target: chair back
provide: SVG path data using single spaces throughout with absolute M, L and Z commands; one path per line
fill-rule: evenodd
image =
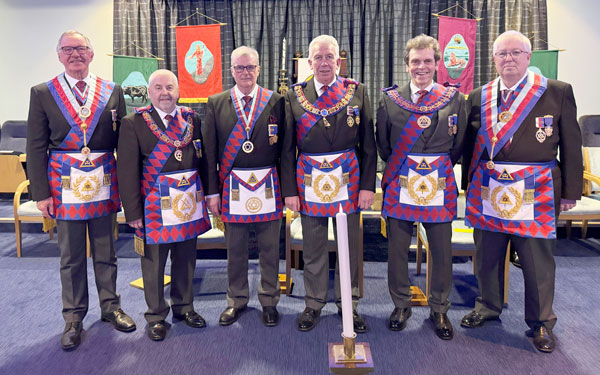
M 5 121 L 2 125 L 0 135 L 0 150 L 5 150 L 14 151 L 20 153 L 26 153 L 26 133 L 27 125 L 26 121 L 12 121 L 8 120 L 10 121 Z
M 582 134 L 583 147 L 600 147 L 600 115 L 584 115 L 579 118 L 579 124 Z

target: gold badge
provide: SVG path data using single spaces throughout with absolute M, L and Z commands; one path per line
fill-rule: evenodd
M 86 202 L 90 201 L 99 193 L 101 186 L 98 176 L 90 176 L 87 178 L 84 176 L 79 176 L 73 184 L 73 192 L 76 198 Z
M 508 111 L 502 111 L 498 116 L 498 120 L 501 122 L 505 123 L 509 122 L 512 118 L 512 113 L 511 113 Z
M 492 191 L 491 198 L 491 204 L 493 208 L 498 214 L 501 218 L 508 219 L 512 218 L 520 209 L 522 205 L 522 197 L 518 190 L 512 187 L 508 187 L 508 194 L 503 188 L 503 186 L 498 186 Z M 498 200 L 498 195 L 502 192 L 502 193 Z
M 416 169 L 419 170 L 432 170 L 431 166 L 429 164 L 424 157 L 421 162 L 417 165 Z
M 182 193 L 176 195 L 172 202 L 172 210 L 174 215 L 182 222 L 189 222 L 192 218 L 196 210 L 197 206 L 195 195 L 190 192 Z
M 315 179 L 313 187 L 315 193 L 319 199 L 323 202 L 328 203 L 332 202 L 334 198 L 338 195 L 341 185 L 339 180 L 336 176 L 323 174 L 319 174 Z
M 408 192 L 413 201 L 419 205 L 427 205 L 434 198 L 436 194 L 438 189 L 436 179 L 429 175 L 422 176 L 418 174 L 411 178 L 408 182 Z
M 253 185 L 259 182 L 257 178 L 254 173 L 251 173 L 251 175 L 248 180 L 247 183 L 251 185 Z
M 424 129 L 428 128 L 431 124 L 431 119 L 428 117 L 424 115 L 422 116 L 421 116 L 417 119 L 417 123 L 420 128 Z
M 247 211 L 252 214 L 257 213 L 262 209 L 262 204 L 261 200 L 255 197 L 254 197 L 247 199 L 245 206 Z

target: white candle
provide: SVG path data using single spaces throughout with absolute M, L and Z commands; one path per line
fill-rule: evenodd
M 348 237 L 347 215 L 343 211 L 341 204 L 336 217 L 339 271 L 341 294 L 343 331 L 342 333 L 343 337 L 350 338 L 354 338 L 353 321 L 353 314 L 352 301 L 351 284 L 350 269 Z
M 282 53 L 282 70 L 285 70 L 286 62 L 286 39 L 285 36 L 283 40 Z

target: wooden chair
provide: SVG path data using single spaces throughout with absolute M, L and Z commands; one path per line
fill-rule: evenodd
M 13 200 L 13 206 L 15 229 L 16 239 L 17 257 L 22 257 L 22 241 L 21 222 L 26 222 L 45 223 L 41 212 L 37 207 L 35 202 L 31 200 L 21 204 L 21 196 L 29 184 L 29 180 L 25 180 L 18 185 L 15 192 Z M 45 228 L 49 234 L 49 238 L 53 240 L 54 224 L 54 220 L 51 220 L 52 224 L 47 228 Z
M 291 268 L 299 269 L 300 265 L 300 254 L 303 248 L 302 226 L 300 215 L 286 208 L 286 226 L 285 230 L 286 240 L 286 263 L 285 286 L 285 294 L 290 296 L 291 290 Z M 364 241 L 363 236 L 363 217 L 361 212 L 359 218 L 359 255 L 358 253 L 359 283 L 360 297 L 363 297 L 363 280 L 364 276 L 363 265 Z M 330 217 L 328 228 L 328 241 L 327 248 L 328 252 L 337 252 L 337 245 L 334 234 L 333 225 L 333 221 Z

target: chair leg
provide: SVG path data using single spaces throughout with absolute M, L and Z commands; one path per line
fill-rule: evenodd
M 22 254 L 21 255 L 22 247 L 22 239 L 21 228 L 20 224 L 21 224 L 20 220 L 17 218 L 15 218 L 15 229 L 16 241 L 17 257 L 20 258 Z
M 417 232 L 417 243 L 416 248 L 417 246 L 416 255 L 416 275 L 420 275 L 421 273 L 422 256 L 423 248 L 423 242 L 419 234 Z
M 359 297 L 361 298 L 363 297 L 364 275 L 364 241 L 363 234 L 364 236 L 363 220 L 362 213 L 360 213 L 359 220 L 359 277 Z
M 504 305 L 508 305 L 509 280 L 509 276 L 510 254 L 510 242 L 509 242 L 506 253 L 505 261 L 504 274 L 504 295 L 503 297 L 504 301 Z
M 432 273 L 432 264 L 431 259 L 429 259 L 431 255 L 430 251 L 429 246 L 426 246 L 426 264 L 427 268 L 426 281 L 426 295 L 427 299 L 429 298 L 430 294 L 430 288 Z
M 586 239 L 587 236 L 588 220 L 582 220 L 581 234 L 581 238 L 584 239 Z
M 88 258 L 91 257 L 90 241 L 89 236 L 89 231 L 86 225 L 86 254 Z
M 566 235 L 567 239 L 571 239 L 572 226 L 572 222 L 571 220 L 567 220 L 565 225 L 566 231 Z

